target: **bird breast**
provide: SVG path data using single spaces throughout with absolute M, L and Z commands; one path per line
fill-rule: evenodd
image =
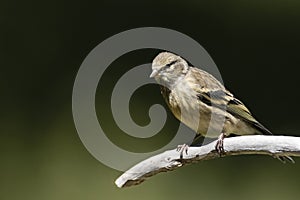
M 175 116 L 178 119 L 186 125 L 196 132 L 206 136 L 209 126 L 211 125 L 213 129 L 217 129 L 218 126 L 219 128 L 222 120 L 215 120 L 211 122 L 211 118 L 212 108 L 207 105 L 203 103 L 198 99 L 197 94 L 193 89 L 194 85 L 189 85 L 184 81 L 179 82 L 181 83 L 177 83 L 175 87 L 171 91 L 169 95 L 169 100 L 168 104 L 172 112 Z M 216 110 L 216 114 L 220 116 L 224 116 L 220 111 Z M 220 134 L 219 131 L 211 137 L 216 137 Z M 217 119 L 221 117 L 213 117 Z M 212 132 L 217 132 L 216 130 Z

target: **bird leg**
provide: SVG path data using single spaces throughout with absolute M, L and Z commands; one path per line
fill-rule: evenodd
M 216 151 L 218 152 L 220 156 L 224 153 L 224 148 L 223 143 L 225 136 L 225 134 L 223 133 L 221 133 L 218 138 L 215 146 Z
M 178 145 L 176 149 L 179 153 L 180 151 L 180 159 L 184 158 L 183 157 L 183 155 L 184 151 L 187 156 L 188 153 L 189 145 L 185 144 L 181 144 L 183 145 Z

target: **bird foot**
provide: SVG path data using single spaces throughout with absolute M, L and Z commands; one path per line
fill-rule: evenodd
M 223 155 L 225 151 L 224 150 L 224 141 L 223 143 L 225 136 L 225 134 L 223 133 L 221 133 L 217 140 L 215 147 L 216 150 L 221 157 L 222 153 Z
M 187 156 L 188 154 L 189 145 L 185 144 L 181 144 L 183 145 L 178 145 L 176 149 L 179 153 L 180 151 L 180 159 L 184 158 L 183 157 L 183 153 L 185 153 Z

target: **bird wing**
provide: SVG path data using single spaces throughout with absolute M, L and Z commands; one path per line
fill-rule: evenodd
M 246 122 L 250 125 L 256 128 L 260 133 L 267 134 L 273 134 L 261 124 L 254 118 L 249 110 L 241 101 L 236 98 L 227 90 L 225 88 L 219 81 L 210 74 L 198 68 L 191 67 L 191 71 L 190 75 L 194 77 L 189 80 L 195 80 L 194 84 L 198 85 L 196 89 L 198 99 L 209 106 L 214 106 L 219 108 L 225 110 L 232 115 Z

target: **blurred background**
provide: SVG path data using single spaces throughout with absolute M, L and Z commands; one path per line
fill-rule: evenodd
M 0 156 L 0 199 L 7 200 L 24 199 L 37 200 L 58 199 L 146 199 L 185 199 L 189 198 L 206 199 L 299 199 L 300 167 L 300 160 L 295 158 L 296 164 L 283 164 L 275 159 L 265 156 L 240 156 L 223 158 L 191 165 L 172 172 L 156 175 L 141 185 L 135 187 L 120 189 L 114 185 L 114 181 L 121 173 L 102 164 L 91 156 L 80 141 L 73 122 L 72 113 L 72 87 L 77 72 L 83 60 L 93 48 L 108 37 L 128 29 L 147 26 L 165 27 L 179 31 L 198 41 L 209 53 L 219 68 L 226 87 L 230 90 L 248 106 L 257 119 L 276 134 L 300 136 L 299 116 L 300 106 L 299 84 L 300 20 L 300 2 L 295 0 L 235 1 L 154 1 L 48 1 L 15 1 L 1 0 L 0 5 L 0 61 L 1 65 L 0 82 L 1 97 Z M 112 64 L 99 84 L 104 92 L 96 96 L 98 118 L 111 141 L 124 149 L 136 152 L 146 152 L 160 148 L 171 140 L 179 124 L 169 112 L 166 125 L 157 136 L 147 139 L 138 139 L 130 137 L 117 128 L 109 109 L 111 91 L 119 77 L 131 68 L 139 64 L 149 63 L 159 51 L 151 49 L 136 51 L 123 55 Z M 134 120 L 141 125 L 149 124 L 148 107 L 155 103 L 164 104 L 157 85 L 146 85 L 135 92 L 130 103 L 130 111 Z

